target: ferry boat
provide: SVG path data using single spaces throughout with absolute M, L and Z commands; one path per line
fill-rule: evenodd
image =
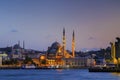
M 90 73 L 91 72 L 120 72 L 120 68 L 117 67 L 113 64 L 107 64 L 107 66 L 99 66 L 91 67 L 88 69 Z
M 32 64 L 30 65 L 24 65 L 23 64 L 22 69 L 35 69 L 36 67 L 36 66 Z

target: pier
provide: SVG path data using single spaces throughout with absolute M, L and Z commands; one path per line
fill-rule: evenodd
M 89 68 L 89 70 L 88 68 L 89 72 L 120 72 L 120 68 Z

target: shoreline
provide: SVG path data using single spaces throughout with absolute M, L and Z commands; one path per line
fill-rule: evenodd
M 74 67 L 66 68 L 54 68 L 42 67 L 30 68 L 17 67 L 0 67 L 0 70 L 4 69 L 2 70 L 7 69 L 88 69 L 88 67 L 82 67 L 72 68 Z
M 88 71 L 91 72 L 120 72 L 120 68 L 89 68 Z

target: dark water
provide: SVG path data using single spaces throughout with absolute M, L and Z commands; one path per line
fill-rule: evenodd
M 118 73 L 89 73 L 87 69 L 73 69 L 63 70 L 57 69 L 59 70 L 0 70 L 0 80 L 120 80 L 120 74 Z

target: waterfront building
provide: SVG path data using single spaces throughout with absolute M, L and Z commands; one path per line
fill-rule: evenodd
M 119 59 L 120 57 L 120 38 L 117 37 L 116 40 L 117 38 L 117 42 L 115 42 L 116 54 L 116 58 Z
M 62 42 L 63 44 L 62 45 L 59 43 L 57 41 L 52 44 L 48 49 L 46 56 L 47 65 L 52 66 L 65 66 L 66 64 L 65 65 L 65 60 L 68 58 L 73 58 L 73 54 L 74 55 L 73 53 L 72 56 L 66 49 L 66 42 L 65 31 L 65 27 L 63 30 L 63 35 Z M 74 49 L 75 45 L 74 47 L 74 41 L 75 43 L 74 38 L 73 39 L 72 42 L 72 51 L 74 54 Z M 73 31 L 73 36 L 74 37 L 74 33 Z
M 75 54 L 75 34 L 73 30 L 72 38 L 71 49 L 72 47 L 72 52 L 66 50 L 66 42 L 65 31 L 65 27 L 63 30 L 62 45 L 56 41 L 57 42 L 54 42 L 49 48 L 48 46 L 48 50 L 46 54 L 46 65 L 49 66 L 55 67 L 55 66 L 59 67 L 57 66 L 62 67 L 69 67 L 74 68 L 87 67 L 91 65 L 92 63 L 90 62 L 95 62 L 95 61 L 90 59 L 87 57 L 76 57 Z
M 51 45 L 52 46 L 48 48 L 47 55 L 46 53 L 47 58 L 46 61 L 47 59 L 47 64 L 51 66 L 52 64 L 52 66 L 55 65 L 53 66 L 59 65 L 63 65 L 63 63 L 62 59 L 64 56 L 62 46 L 57 42 L 55 42 Z
M 91 56 L 90 58 L 85 58 L 87 59 L 87 63 L 86 66 L 89 67 L 94 67 L 96 64 L 95 58 L 94 60 Z
M 0 66 L 2 66 L 2 62 L 5 60 L 8 60 L 8 55 L 5 53 L 0 53 Z
M 77 57 L 73 58 L 65 58 L 65 66 L 72 68 L 82 68 L 87 66 L 87 58 L 83 57 Z
M 32 58 L 32 60 L 38 67 L 45 66 L 47 65 L 45 65 L 46 63 L 46 54 L 40 53 L 38 54 L 40 55 L 35 56 L 37 57 Z
M 116 54 L 116 50 L 115 43 L 113 42 L 109 43 L 111 44 L 111 51 L 112 63 L 117 64 Z
M 20 46 L 20 41 L 18 41 L 18 44 L 16 44 L 12 47 L 11 56 L 12 59 L 23 59 L 23 55 L 22 54 L 24 50 L 25 49 Z M 24 41 L 23 44 L 24 46 Z

